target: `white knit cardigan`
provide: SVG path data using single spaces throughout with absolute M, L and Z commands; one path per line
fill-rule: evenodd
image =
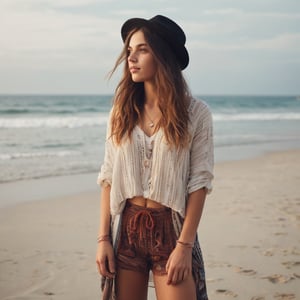
M 190 121 L 189 124 L 190 142 L 187 148 L 179 150 L 170 147 L 166 142 L 162 128 L 156 133 L 151 164 L 149 194 L 148 198 L 156 201 L 168 207 L 177 212 L 183 217 L 185 216 L 186 201 L 189 194 L 201 188 L 206 187 L 209 193 L 212 188 L 214 158 L 213 147 L 213 137 L 212 118 L 211 113 L 206 103 L 200 100 L 192 99 L 188 109 Z M 114 216 L 121 214 L 125 204 L 125 200 L 137 196 L 143 196 L 142 179 L 142 175 L 146 158 L 145 153 L 145 148 L 141 142 L 141 130 L 133 130 L 131 140 L 127 139 L 120 146 L 115 145 L 111 136 L 110 118 L 108 124 L 104 160 L 97 181 L 100 186 L 111 185 L 110 200 L 111 215 Z

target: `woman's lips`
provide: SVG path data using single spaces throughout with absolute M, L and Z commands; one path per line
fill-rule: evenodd
M 130 71 L 131 73 L 135 73 L 140 70 L 139 69 L 139 68 L 134 66 L 135 67 L 130 67 Z

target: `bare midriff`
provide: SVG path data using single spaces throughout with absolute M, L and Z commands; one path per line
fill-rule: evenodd
M 126 200 L 132 204 L 144 207 L 153 208 L 161 208 L 165 207 L 161 204 L 153 200 L 146 198 L 145 198 L 141 196 L 137 196 L 130 199 L 128 199 Z

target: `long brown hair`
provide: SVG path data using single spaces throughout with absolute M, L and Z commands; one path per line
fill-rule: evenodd
M 154 33 L 149 31 L 147 27 L 142 27 L 134 30 L 128 35 L 125 41 L 123 50 L 117 60 L 111 74 L 112 75 L 119 65 L 125 61 L 123 75 L 115 91 L 114 103 L 111 120 L 112 136 L 117 145 L 121 144 L 123 138 L 131 138 L 131 133 L 141 117 L 144 109 L 145 94 L 143 82 L 133 82 L 128 67 L 128 47 L 131 36 L 138 30 L 142 31 L 157 64 L 157 71 L 154 81 L 155 87 L 159 101 L 159 105 L 162 115 L 160 126 L 163 128 L 165 137 L 169 145 L 179 148 L 184 147 L 188 144 L 189 139 L 188 126 L 189 117 L 188 112 L 188 106 L 191 98 L 189 90 L 180 68 L 172 51 L 169 47 L 159 36 Z

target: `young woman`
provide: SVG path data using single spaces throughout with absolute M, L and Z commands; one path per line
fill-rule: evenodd
M 104 160 L 98 178 L 98 183 L 101 187 L 101 199 L 100 222 L 96 260 L 99 272 L 102 276 L 103 299 L 140 300 L 147 299 L 147 291 L 150 271 L 152 272 L 157 300 L 207 299 L 203 261 L 197 235 L 197 229 L 201 216 L 206 195 L 211 189 L 211 182 L 213 178 L 213 146 L 211 113 L 204 102 L 192 98 L 182 74 L 189 62 L 189 56 L 185 46 L 185 33 L 175 22 L 164 16 L 158 15 L 148 20 L 137 18 L 127 20 L 122 27 L 121 33 L 124 44 L 124 49 L 116 63 L 114 70 L 125 60 L 125 66 L 123 76 L 116 91 L 108 125 Z

